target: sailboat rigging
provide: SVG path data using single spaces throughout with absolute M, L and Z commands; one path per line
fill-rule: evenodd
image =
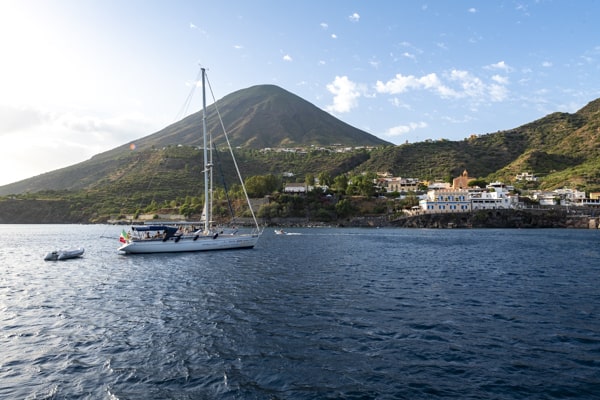
M 219 120 L 248 206 L 255 226 L 250 232 L 242 233 L 236 229 L 228 231 L 216 228 L 213 224 L 212 212 L 213 206 L 213 172 L 212 137 L 207 131 L 206 84 L 207 80 L 205 68 L 201 68 L 202 76 L 202 120 L 204 194 L 203 226 L 199 229 L 182 229 L 171 225 L 144 225 L 132 226 L 130 233 L 121 235 L 120 240 L 122 244 L 118 250 L 126 254 L 183 252 L 251 248 L 255 246 L 262 233 L 255 215 L 238 166 L 234 156 L 232 147 L 215 103 Z

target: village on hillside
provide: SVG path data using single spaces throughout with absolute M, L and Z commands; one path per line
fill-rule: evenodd
M 446 213 L 469 212 L 481 210 L 525 208 L 527 204 L 535 203 L 540 206 L 588 207 L 600 207 L 600 192 L 591 192 L 587 197 L 585 192 L 567 188 L 548 191 L 533 190 L 525 197 L 518 194 L 513 186 L 498 182 L 493 182 L 482 188 L 469 184 L 477 179 L 469 177 L 467 169 L 461 175 L 453 179 L 452 183 L 437 181 L 433 182 L 423 181 L 417 178 L 411 178 L 395 177 L 388 173 L 378 173 L 374 183 L 381 194 L 398 194 L 397 199 L 402 200 L 410 193 L 416 194 L 420 204 L 411 208 L 410 213 Z M 326 191 L 327 187 L 321 186 L 317 182 L 313 187 L 303 183 L 289 183 L 285 185 L 284 192 L 300 194 L 319 188 Z M 523 172 L 514 177 L 516 181 L 536 182 L 537 178 L 533 173 Z

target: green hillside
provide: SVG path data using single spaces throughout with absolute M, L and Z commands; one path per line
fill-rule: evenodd
M 289 92 L 272 85 L 261 85 L 235 92 L 219 100 L 218 106 L 244 177 L 271 175 L 282 181 L 304 181 L 307 176 L 326 176 L 357 175 L 364 172 L 389 172 L 396 176 L 411 177 L 427 180 L 449 180 L 467 169 L 470 175 L 488 181 L 499 180 L 512 184 L 517 173 L 530 172 L 541 178 L 536 187 L 542 189 L 568 187 L 586 191 L 600 191 L 600 100 L 593 101 L 574 114 L 554 113 L 514 129 L 470 137 L 460 141 L 439 140 L 394 146 L 342 122 Z M 18 195 L 22 198 L 35 199 L 69 200 L 69 207 L 82 213 L 98 215 L 117 214 L 138 210 L 153 202 L 162 203 L 200 196 L 202 156 L 200 148 L 200 114 L 194 114 L 158 132 L 136 141 L 136 151 L 131 151 L 128 144 L 97 155 L 84 162 L 1 187 L 0 195 Z M 208 124 L 216 139 L 215 159 L 228 160 L 230 154 L 220 150 L 224 136 L 218 131 L 214 104 L 209 110 Z M 229 166 L 216 173 L 216 183 L 222 187 L 233 184 L 234 170 Z M 282 151 L 283 148 L 302 148 L 301 152 Z M 362 147 L 357 150 L 342 152 L 343 147 Z M 281 151 L 264 151 L 265 147 Z
M 444 140 L 389 147 L 379 149 L 371 155 L 370 159 L 358 168 L 363 171 L 388 171 L 398 176 L 407 176 L 428 179 L 445 179 L 449 176 L 457 176 L 466 168 L 471 176 L 479 177 L 485 180 L 499 180 L 509 183 L 514 181 L 516 174 L 528 171 L 541 178 L 540 189 L 550 189 L 566 186 L 588 191 L 598 191 L 600 187 L 600 100 L 595 100 L 574 114 L 562 113 L 554 113 L 515 129 L 471 137 L 461 141 L 450 141 Z

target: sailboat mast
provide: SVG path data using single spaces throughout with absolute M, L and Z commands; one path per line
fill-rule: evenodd
M 206 213 L 204 224 L 204 231 L 209 233 L 210 227 L 210 220 L 212 219 L 209 198 L 209 171 L 211 167 L 211 162 L 208 158 L 208 146 L 206 122 L 206 95 L 205 68 L 201 68 L 202 74 L 202 90 L 203 112 L 202 117 L 203 139 L 203 149 L 204 171 L 204 202 Z

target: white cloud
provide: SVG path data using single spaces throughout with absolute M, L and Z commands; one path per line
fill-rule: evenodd
M 548 68 L 553 66 L 553 63 L 549 61 L 545 61 L 543 62 L 542 63 L 542 67 Z
M 436 91 L 443 97 L 452 96 L 454 92 L 449 88 L 445 87 L 434 72 L 430 74 L 426 75 L 419 78 L 412 75 L 406 76 L 398 74 L 391 80 L 387 82 L 377 81 L 375 88 L 378 93 L 389 94 L 397 94 L 405 92 L 412 89 L 424 89 Z
M 473 8 L 469 8 L 468 11 L 470 13 L 476 13 L 477 11 L 477 9 L 472 7 Z
M 287 54 L 283 56 L 283 60 L 289 62 L 293 61 L 292 57 L 288 54 Z
M 486 88 L 482 81 L 477 77 L 474 76 L 467 71 L 457 70 L 452 70 L 450 74 L 450 80 L 457 82 L 462 89 L 462 94 L 459 92 L 457 92 L 457 97 L 465 97 L 480 98 L 484 95 Z
M 427 127 L 429 125 L 425 122 L 412 122 L 406 125 L 400 125 L 390 128 L 385 132 L 385 136 L 390 137 L 396 137 L 404 135 L 408 133 L 417 129 L 422 129 Z
M 504 85 L 508 84 L 509 81 L 507 77 L 504 77 L 499 75 L 495 75 L 491 77 L 493 81 L 499 84 Z
M 34 109 L 19 110 L 0 106 L 0 117 L 2 122 L 0 136 L 0 157 L 6 164 L 11 166 L 11 172 L 0 172 L 0 185 L 13 182 L 83 161 L 97 154 L 144 136 L 149 132 L 156 130 L 157 126 L 164 126 L 164 121 L 151 121 L 141 114 L 132 114 L 115 116 L 111 118 L 103 118 L 87 113 L 75 113 L 50 112 Z
M 197 29 L 197 27 L 194 23 L 190 23 L 189 26 L 190 29 Z
M 506 99 L 508 95 L 508 90 L 505 85 L 508 83 L 508 79 L 497 75 L 492 78 L 493 83 L 486 83 L 476 76 L 467 71 L 459 70 L 453 70 L 443 76 L 447 79 L 447 84 L 435 73 L 431 73 L 420 77 L 398 74 L 388 82 L 376 81 L 375 88 L 377 92 L 383 94 L 397 94 L 404 93 L 410 90 L 427 90 L 437 94 L 442 98 L 447 99 L 458 99 L 467 98 L 477 102 L 491 101 L 496 102 Z
M 18 108 L 6 105 L 0 105 L 0 135 L 17 132 L 42 124 L 49 117 L 44 113 L 31 108 Z
M 320 24 L 321 28 L 326 29 L 328 29 L 328 24 L 323 22 L 321 23 Z
M 468 115 L 464 115 L 462 118 L 458 118 L 454 116 L 442 116 L 441 119 L 449 122 L 453 124 L 463 124 L 474 120 L 473 116 Z
M 337 35 L 335 34 L 331 34 L 331 38 L 333 39 L 337 39 Z
M 348 17 L 351 22 L 359 22 L 360 18 L 360 16 L 357 12 L 354 13 Z
M 502 79 L 496 75 L 496 79 L 492 78 L 496 83 L 486 84 L 479 78 L 467 71 L 453 70 L 450 75 L 450 79 L 458 83 L 463 91 L 457 91 L 457 97 L 462 98 L 466 97 L 478 102 L 483 102 L 488 101 L 497 102 L 505 100 L 508 95 L 508 90 L 502 83 Z
M 489 97 L 492 102 L 500 102 L 508 98 L 508 90 L 505 86 L 496 84 L 493 84 L 488 87 Z
M 512 72 L 513 68 L 508 65 L 503 61 L 499 61 L 498 63 L 488 65 L 484 67 L 485 69 L 492 70 L 501 70 L 507 72 Z
M 241 45 L 234 45 L 234 47 L 233 45 L 234 49 L 239 50 L 243 49 L 243 46 Z
M 417 59 L 415 55 L 408 52 L 405 52 L 401 55 L 404 56 L 406 58 L 413 60 Z
M 326 111 L 334 113 L 347 113 L 358 105 L 357 99 L 360 97 L 357 84 L 349 80 L 347 76 L 336 76 L 333 82 L 326 86 L 328 91 L 334 95 L 333 101 L 333 105 L 326 106 Z

